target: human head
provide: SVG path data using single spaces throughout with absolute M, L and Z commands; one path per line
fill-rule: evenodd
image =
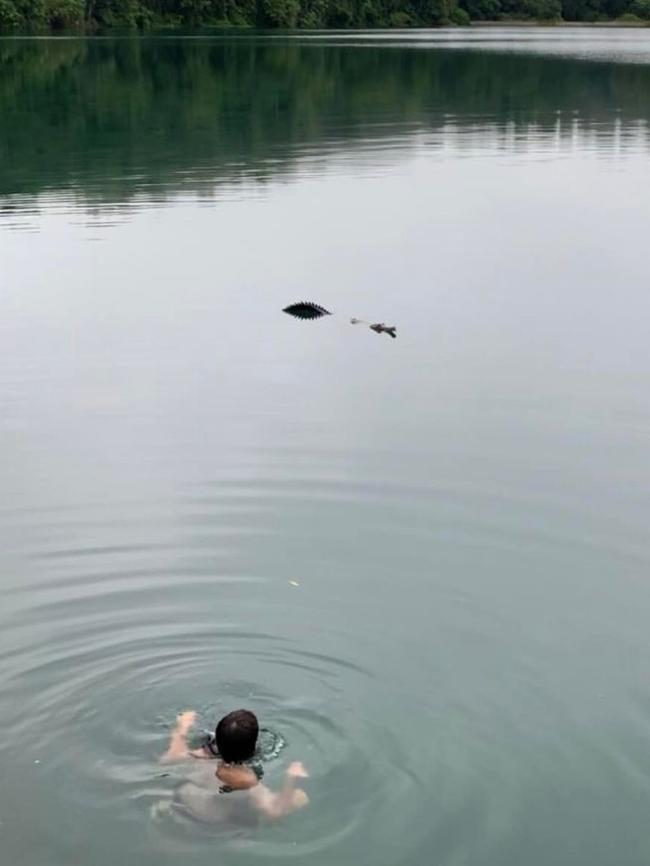
M 237 763 L 245 761 L 254 754 L 259 728 L 257 719 L 253 712 L 243 709 L 239 709 L 228 714 L 219 721 L 215 731 L 216 743 L 219 754 L 225 763 Z

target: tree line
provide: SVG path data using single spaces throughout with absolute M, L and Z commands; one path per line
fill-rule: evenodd
M 650 22 L 650 0 L 0 0 L 0 31 L 11 32 L 81 29 L 91 32 L 114 28 L 144 29 L 158 27 L 191 27 L 220 26 L 268 28 L 372 28 L 450 25 L 466 25 L 474 21 L 524 20 L 593 22 L 619 19 Z

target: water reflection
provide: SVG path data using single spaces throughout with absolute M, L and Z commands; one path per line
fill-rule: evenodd
M 611 35 L 617 64 L 575 59 L 576 47 L 596 58 L 603 35 L 541 32 L 476 31 L 461 46 L 455 33 L 278 37 L 3 41 L 0 86 L 2 225 L 40 230 L 33 235 L 3 232 L 0 302 L 0 602 L 0 756 L 5 784 L 0 789 L 3 863 L 25 866 L 116 863 L 251 866 L 258 863 L 540 866 L 571 861 L 572 866 L 647 865 L 650 704 L 641 666 L 650 651 L 647 621 L 650 561 L 647 433 L 650 429 L 647 242 L 648 66 L 629 62 L 628 44 L 647 42 L 647 35 Z M 290 758 L 306 761 L 313 808 L 277 827 L 236 839 L 152 820 L 152 809 L 182 777 L 161 777 L 157 762 L 177 710 L 194 706 L 205 729 L 219 712 L 249 704 L 287 746 L 264 766 L 272 786 Z M 282 314 L 283 306 L 307 296 L 336 313 L 320 323 L 299 323 Z M 398 324 L 395 343 L 349 326 L 351 314 Z
M 594 31 L 547 32 L 490 31 L 399 34 L 284 37 L 0 40 L 0 118 L 0 222 L 6 226 L 30 227 L 37 211 L 80 211 L 92 222 L 111 222 L 135 208 L 162 206 L 170 197 L 191 196 L 207 202 L 262 194 L 269 180 L 319 172 L 333 164 L 379 173 L 408 153 L 431 156 L 509 154 L 518 158 L 556 156 L 578 149 L 611 156 L 647 149 L 650 81 L 650 38 L 643 32 L 607 35 L 606 55 L 621 62 L 602 63 L 604 36 Z

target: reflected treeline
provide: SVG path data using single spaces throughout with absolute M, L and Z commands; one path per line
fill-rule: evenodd
M 539 146 L 547 141 L 567 140 L 579 130 L 599 137 L 632 134 L 649 114 L 650 67 L 468 50 L 430 50 L 396 46 L 349 46 L 284 39 L 133 39 L 0 41 L 0 196 L 73 189 L 96 204 L 125 201 L 141 192 L 161 198 L 184 189 L 199 190 L 252 177 L 260 180 L 293 170 L 302 158 L 388 144 L 398 136 L 420 130 L 453 147 L 476 146 L 477 139 L 504 148 L 529 147 L 531 129 Z

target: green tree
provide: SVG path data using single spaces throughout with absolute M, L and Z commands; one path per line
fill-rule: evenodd
M 53 29 L 60 29 L 71 28 L 82 24 L 85 16 L 85 5 L 84 0 L 46 0 L 45 5 L 45 17 L 49 26 Z
M 465 10 L 472 20 L 495 20 L 499 18 L 502 10 L 499 0 L 460 0 L 460 7 Z
M 0 31 L 9 31 L 18 27 L 21 21 L 21 18 L 14 4 L 11 0 L 0 0 Z
M 260 11 L 260 22 L 263 26 L 267 26 L 281 28 L 292 28 L 296 26 L 300 9 L 300 5 L 299 0 L 261 0 L 259 9 Z
M 650 20 L 650 0 L 633 0 L 629 11 L 634 15 L 643 20 Z
M 451 20 L 455 25 L 460 26 L 468 26 L 470 23 L 470 17 L 466 10 L 459 6 L 452 10 L 451 16 Z

